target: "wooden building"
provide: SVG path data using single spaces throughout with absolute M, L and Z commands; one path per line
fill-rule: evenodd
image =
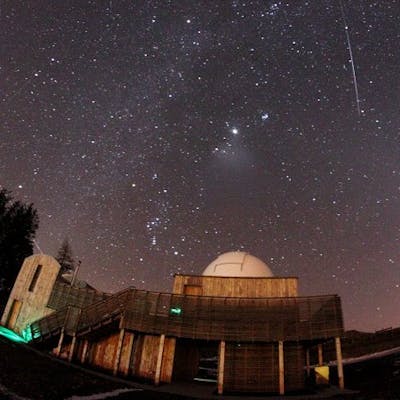
M 195 379 L 207 359 L 216 361 L 215 379 L 218 392 L 242 392 L 283 393 L 304 389 L 309 368 L 310 349 L 322 349 L 323 342 L 334 341 L 337 355 L 339 383 L 343 388 L 343 372 L 341 362 L 340 337 L 343 332 L 342 310 L 339 297 L 335 295 L 323 296 L 299 297 L 297 277 L 274 277 L 266 264 L 247 253 L 231 252 L 219 257 L 205 269 L 202 276 L 176 275 L 172 293 L 151 292 L 130 288 L 113 295 L 92 295 L 87 291 L 78 296 L 76 289 L 56 280 L 45 307 L 54 309 L 52 313 L 30 323 L 29 328 L 35 343 L 53 351 L 56 355 L 122 375 L 159 383 Z
M 21 335 L 24 329 L 32 322 L 55 311 L 47 306 L 49 298 L 52 292 L 60 270 L 60 265 L 53 257 L 42 254 L 37 254 L 26 258 L 20 270 L 8 300 L 1 320 L 1 324 L 8 327 Z

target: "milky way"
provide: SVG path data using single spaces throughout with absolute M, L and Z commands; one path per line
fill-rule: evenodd
M 371 330 L 400 325 L 398 306 L 400 299 L 400 217 L 399 72 L 400 10 L 398 1 L 343 1 L 348 29 L 345 33 L 339 1 L 56 1 L 4 2 L 0 7 L 0 185 L 10 190 L 17 199 L 34 203 L 41 217 L 37 241 L 43 251 L 55 255 L 64 237 L 69 238 L 76 257 L 82 261 L 80 276 L 102 290 L 115 291 L 128 286 L 169 291 L 174 273 L 199 274 L 221 252 L 244 249 L 267 262 L 276 275 L 299 276 L 302 295 L 338 293 L 342 298 L 346 328 Z M 354 84 L 346 34 L 350 37 L 358 83 L 359 104 L 354 101 Z

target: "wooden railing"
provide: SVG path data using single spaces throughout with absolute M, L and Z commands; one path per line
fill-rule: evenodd
M 53 313 L 34 322 L 30 324 L 31 333 L 34 340 L 38 340 L 42 338 L 47 335 L 50 335 L 54 333 L 59 331 L 65 325 L 67 313 L 69 308 L 67 307 L 59 311 Z
M 57 281 L 55 284 L 49 299 L 47 306 L 55 310 L 60 310 L 68 306 L 73 306 L 81 308 L 85 307 L 92 303 L 97 302 L 106 298 L 111 295 L 93 289 L 85 287 L 83 288 L 72 286 L 66 283 Z
M 115 294 L 111 296 L 104 300 L 99 301 L 88 306 L 82 309 L 77 327 L 77 332 L 84 330 L 102 322 L 106 320 L 110 320 L 114 319 L 118 316 L 121 316 L 125 309 L 128 299 L 130 295 L 135 289 L 129 288 Z
M 249 298 L 215 297 L 180 295 L 140 291 L 131 292 L 130 299 L 126 306 L 124 315 L 123 326 L 128 329 L 157 334 L 163 333 L 172 336 L 210 340 L 245 341 L 310 340 L 340 336 L 343 332 L 343 321 L 340 300 L 338 296 L 295 297 L 281 298 Z
M 59 311 L 32 324 L 32 329 L 42 336 L 64 326 L 66 332 L 79 334 L 118 319 L 122 319 L 121 326 L 131 330 L 147 333 L 159 334 L 163 333 L 170 336 L 211 340 L 242 341 L 246 342 L 288 340 L 311 340 L 339 336 L 344 332 L 340 299 L 337 295 L 325 296 L 274 298 L 231 298 L 182 295 L 144 291 L 130 288 L 78 310 L 70 308 L 68 312 L 64 310 Z

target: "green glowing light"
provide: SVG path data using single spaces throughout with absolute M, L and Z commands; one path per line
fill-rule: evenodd
M 29 325 L 22 331 L 22 335 L 26 342 L 30 342 L 32 339 L 32 332 L 30 327 Z
M 20 336 L 13 331 L 2 326 L 0 326 L 0 335 L 5 337 L 10 340 L 17 343 L 26 343 L 29 341 L 24 338 Z
M 36 331 L 36 332 L 33 333 L 33 338 L 36 339 L 40 337 L 41 335 L 41 333 Z M 31 334 L 32 336 L 32 331 Z
M 181 315 L 182 313 L 182 309 L 179 307 L 172 307 L 170 310 L 170 314 L 175 315 Z

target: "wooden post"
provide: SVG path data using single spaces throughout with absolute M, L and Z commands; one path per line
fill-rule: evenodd
M 284 358 L 283 341 L 279 341 L 278 345 L 279 365 L 279 393 L 280 395 L 284 395 L 285 391 L 284 378 Z
M 85 338 L 83 345 L 82 353 L 81 358 L 81 362 L 83 365 L 86 361 L 88 351 L 89 341 L 86 339 Z
M 71 362 L 73 357 L 74 352 L 76 343 L 76 335 L 73 335 L 70 349 L 68 356 L 68 361 Z
M 61 332 L 57 347 L 55 351 L 55 355 L 58 357 L 60 356 L 61 352 L 61 350 L 64 338 L 64 329 L 62 329 Z
M 114 360 L 113 375 L 117 375 L 120 361 L 122 348 L 124 338 L 125 330 L 123 327 L 120 331 L 117 347 L 115 358 Z
M 159 385 L 160 381 L 161 373 L 162 361 L 164 346 L 165 338 L 165 334 L 162 334 L 160 337 L 159 347 L 158 352 L 156 368 L 155 377 L 155 381 L 154 379 L 155 385 Z
M 219 351 L 218 374 L 218 394 L 223 394 L 224 373 L 225 357 L 225 349 L 226 345 L 224 340 L 222 340 L 221 342 L 220 340 Z
M 310 351 L 308 347 L 306 350 L 306 368 L 307 376 L 310 377 Z
M 323 365 L 323 351 L 322 344 L 318 344 L 318 365 L 321 366 Z
M 335 340 L 336 353 L 337 363 L 337 368 L 339 384 L 339 387 L 342 391 L 344 388 L 344 383 L 343 364 L 342 359 L 341 342 L 340 337 L 336 337 Z

